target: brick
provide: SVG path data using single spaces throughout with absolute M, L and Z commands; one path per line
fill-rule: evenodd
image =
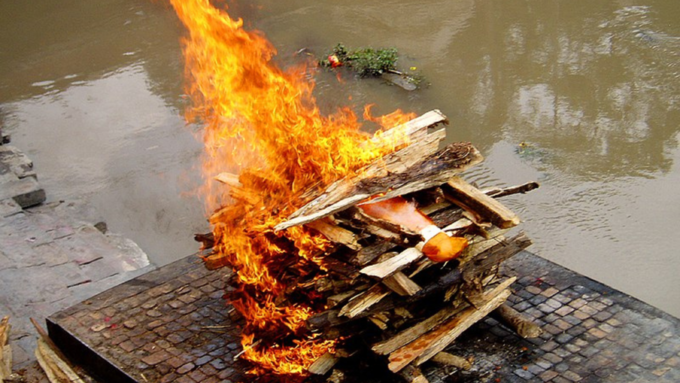
M 539 375 L 539 378 L 546 382 L 551 380 L 559 375 L 559 373 L 553 370 L 549 370 Z
M 166 361 L 170 358 L 170 354 L 165 351 L 166 350 L 160 350 L 156 352 L 141 359 L 143 362 L 147 364 L 152 366 L 162 362 Z
M 588 333 L 600 339 L 605 337 L 606 335 L 607 337 L 607 333 L 598 328 L 590 328 L 592 329 L 588 330 Z
M 567 305 L 564 305 L 556 310 L 555 313 L 561 316 L 564 316 L 569 314 L 573 312 L 575 309 Z
M 569 302 L 569 306 L 573 307 L 574 309 L 578 309 L 584 306 L 584 305 L 588 303 L 584 300 L 580 298 L 573 300 L 570 304 Z
M 195 368 L 195 365 L 192 363 L 190 362 L 183 365 L 175 371 L 179 374 L 182 375 L 186 374 L 191 371 Z
M 543 295 L 547 297 L 551 297 L 557 293 L 559 292 L 559 290 L 553 287 L 550 287 L 548 288 L 542 292 L 541 291 L 541 295 Z

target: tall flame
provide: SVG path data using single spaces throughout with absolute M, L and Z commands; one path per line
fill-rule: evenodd
M 237 275 L 238 287 L 230 296 L 230 302 L 246 319 L 243 339 L 244 357 L 257 365 L 255 371 L 286 375 L 302 375 L 314 360 L 335 347 L 335 342 L 315 338 L 305 330 L 304 323 L 312 314 L 324 309 L 324 303 L 309 295 L 295 293 L 295 278 L 322 272 L 318 261 L 330 245 L 326 239 L 303 228 L 295 227 L 276 234 L 272 228 L 304 203 L 301 193 L 313 187 L 321 188 L 335 180 L 353 173 L 368 163 L 395 149 L 360 131 L 361 125 L 353 112 L 347 107 L 327 116 L 321 114 L 312 95 L 314 84 L 306 77 L 307 69 L 303 64 L 284 71 L 271 62 L 277 52 L 259 31 L 244 31 L 242 19 L 233 20 L 226 12 L 211 5 L 210 0 L 170 0 L 180 19 L 188 30 L 188 36 L 182 40 L 186 63 L 187 91 L 194 105 L 186 112 L 187 121 L 204 123 L 203 137 L 207 155 L 203 165 L 206 182 L 206 198 L 209 211 L 219 208 L 210 218 L 215 240 L 214 250 Z M 213 181 L 214 176 L 224 171 L 237 172 L 245 197 L 232 201 L 225 186 Z M 367 108 L 367 119 L 394 125 L 414 117 L 397 112 L 382 118 L 369 117 Z

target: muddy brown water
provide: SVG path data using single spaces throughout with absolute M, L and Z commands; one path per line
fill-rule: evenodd
M 680 1 L 542 1 L 408 0 L 323 2 L 262 0 L 232 5 L 232 13 L 245 18 L 247 27 L 261 29 L 277 48 L 282 65 L 299 59 L 292 55 L 303 47 L 320 56 L 340 41 L 350 47 L 397 47 L 402 68 L 416 67 L 432 85 L 412 93 L 376 80 L 360 80 L 344 74 L 340 83 L 332 73 L 316 73 L 318 101 L 324 109 L 346 104 L 350 96 L 358 111 L 367 103 L 376 103 L 375 112 L 388 112 L 396 108 L 422 113 L 437 107 L 450 118 L 449 140 L 471 140 L 486 157 L 485 162 L 465 176 L 483 186 L 510 185 L 537 179 L 542 188 L 529 194 L 505 200 L 524 220 L 522 227 L 535 242 L 531 249 L 536 253 L 680 316 L 680 176 L 678 143 L 680 119 Z M 186 103 L 182 93 L 182 61 L 179 41 L 183 28 L 164 2 L 117 0 L 90 1 L 0 1 L 0 120 L 17 145 L 33 159 L 49 199 L 85 198 L 104 214 L 111 230 L 125 234 L 145 249 L 155 263 L 164 264 L 196 251 L 192 233 L 208 231 L 202 204 L 190 191 L 200 179 L 195 168 L 202 149 L 180 115 Z

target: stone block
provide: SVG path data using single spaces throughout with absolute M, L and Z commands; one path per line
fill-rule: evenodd
M 0 200 L 4 200 L 11 197 L 17 204 L 23 208 L 25 208 L 41 204 L 46 200 L 46 194 L 44 190 L 34 178 L 30 177 L 3 183 L 0 189 Z

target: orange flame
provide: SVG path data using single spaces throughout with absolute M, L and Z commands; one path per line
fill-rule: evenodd
M 177 14 L 189 32 L 183 43 L 188 83 L 187 91 L 194 105 L 185 113 L 188 122 L 199 122 L 204 125 L 203 138 L 207 155 L 203 164 L 203 173 L 207 180 L 205 189 L 208 211 L 218 211 L 209 218 L 215 238 L 214 253 L 236 272 L 239 286 L 229 299 L 245 319 L 243 346 L 252 346 L 254 338 L 265 341 L 267 347 L 247 347 L 243 357 L 256 364 L 255 372 L 266 371 L 281 375 L 304 374 L 311 363 L 322 354 L 334 350 L 335 342 L 315 338 L 305 331 L 304 324 L 307 318 L 325 307 L 311 296 L 296 296 L 288 293 L 295 288 L 295 277 L 324 271 L 318 263 L 330 245 L 325 238 L 297 226 L 276 234 L 272 228 L 304 203 L 302 193 L 312 187 L 321 188 L 338 179 L 357 172 L 361 167 L 395 149 L 393 144 L 382 142 L 360 131 L 361 125 L 353 112 L 347 107 L 327 116 L 321 115 L 312 94 L 315 85 L 305 76 L 307 69 L 303 64 L 285 71 L 271 63 L 276 51 L 260 32 L 245 32 L 242 19 L 234 20 L 223 10 L 215 8 L 208 0 L 170 0 Z M 213 177 L 222 172 L 238 173 L 244 197 L 231 202 L 228 188 L 213 181 Z M 396 112 L 388 117 L 366 119 L 391 126 L 414 117 Z M 403 141 L 403 137 L 392 136 L 394 142 Z

